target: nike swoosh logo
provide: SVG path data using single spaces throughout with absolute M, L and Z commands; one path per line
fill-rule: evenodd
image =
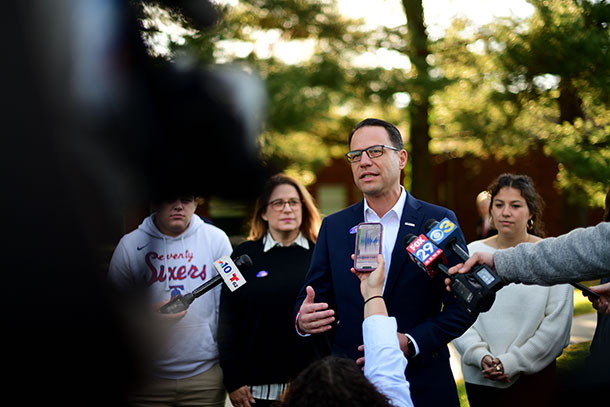
M 140 251 L 147 246 L 148 246 L 148 243 L 142 246 L 137 246 L 137 251 Z

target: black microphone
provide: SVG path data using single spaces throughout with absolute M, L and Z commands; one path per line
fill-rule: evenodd
M 473 269 L 471 273 L 450 275 L 451 282 L 450 286 L 455 295 L 470 312 L 484 312 L 489 310 L 495 300 L 495 293 L 505 285 L 499 276 L 490 268 L 486 265 L 477 264 Z M 444 218 L 440 223 L 434 219 L 429 219 L 425 224 L 428 239 L 438 246 L 441 250 L 445 249 L 450 251 L 463 262 L 469 259 L 470 255 L 458 244 L 462 241 L 459 227 L 448 218 Z M 443 265 L 439 265 L 442 271 L 448 274 L 448 269 Z
M 451 281 L 450 286 L 457 299 L 471 312 L 480 312 L 488 310 L 491 306 L 495 297 L 495 293 L 485 295 L 481 294 L 478 285 L 468 281 L 473 278 L 462 274 L 453 275 L 449 274 L 449 269 L 445 264 L 447 260 L 442 250 L 436 246 L 423 234 L 418 237 L 412 234 L 407 234 L 403 241 L 412 261 L 416 263 L 419 267 L 425 270 L 432 279 L 440 269 Z
M 448 249 L 454 254 L 463 262 L 467 261 L 471 256 L 457 243 L 462 241 L 459 227 L 447 218 L 444 218 L 440 223 L 434 219 L 429 219 L 425 225 L 429 239 L 435 243 L 440 248 Z M 476 264 L 470 274 L 477 277 L 481 284 L 489 290 L 498 291 L 504 284 L 499 276 L 490 268 L 484 264 Z
M 160 313 L 173 314 L 181 312 L 187 309 L 194 300 L 217 286 L 218 286 L 223 280 L 232 291 L 242 286 L 246 281 L 243 277 L 240 272 L 248 269 L 254 264 L 249 256 L 244 254 L 240 256 L 233 262 L 229 256 L 224 256 L 214 262 L 218 274 L 191 292 L 183 295 L 181 294 L 175 297 L 169 302 L 163 305 L 159 310 Z

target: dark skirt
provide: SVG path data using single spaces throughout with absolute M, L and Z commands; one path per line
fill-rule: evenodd
M 468 383 L 465 384 L 470 407 L 486 407 L 490 406 L 499 407 L 525 407 L 530 406 L 534 407 L 557 406 L 557 385 L 556 362 L 554 361 L 542 370 L 532 375 L 521 375 L 510 387 L 503 389 L 487 386 Z

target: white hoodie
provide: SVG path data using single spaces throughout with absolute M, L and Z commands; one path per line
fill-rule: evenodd
M 176 295 L 190 292 L 218 274 L 212 262 L 224 255 L 231 255 L 232 247 L 226 234 L 220 229 L 202 221 L 197 215 L 193 215 L 187 230 L 178 237 L 163 235 L 153 223 L 155 213 L 144 220 L 138 228 L 122 237 L 112 256 L 109 271 L 109 280 L 118 287 L 124 289 L 134 289 L 146 287 L 149 300 L 154 304 L 166 300 Z M 155 362 L 155 374 L 160 377 L 170 379 L 180 379 L 197 375 L 211 368 L 218 360 L 217 332 L 220 285 L 196 299 L 190 306 L 184 318 L 170 327 L 167 344 Z

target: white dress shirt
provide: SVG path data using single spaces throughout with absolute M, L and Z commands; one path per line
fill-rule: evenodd
M 381 223 L 383 227 L 382 242 L 382 253 L 384 257 L 386 276 L 388 275 L 392 255 L 398 234 L 400 223 L 400 221 L 406 199 L 406 192 L 401 185 L 401 193 L 395 205 L 380 218 L 378 214 L 374 210 L 370 208 L 365 198 L 364 201 L 364 221 Z M 384 283 L 384 291 L 387 280 L 387 277 Z
M 384 282 L 383 290 L 384 292 L 388 278 L 392 255 L 396 242 L 400 225 L 401 218 L 406 200 L 406 192 L 401 185 L 401 193 L 397 201 L 393 207 L 380 218 L 378 214 L 370 207 L 364 198 L 364 222 L 376 222 L 381 223 L 383 227 L 382 244 L 382 253 L 384 257 L 386 278 Z M 408 357 L 416 356 L 419 352 L 419 348 L 415 340 L 410 335 L 405 334 L 413 343 L 415 350 L 415 354 Z
M 263 252 L 267 252 L 274 247 L 277 246 L 283 247 L 284 246 L 281 242 L 275 241 L 269 230 L 263 240 Z M 309 243 L 305 237 L 304 237 L 300 231 L 295 240 L 287 246 L 292 246 L 297 245 L 302 247 L 307 250 L 309 249 Z

